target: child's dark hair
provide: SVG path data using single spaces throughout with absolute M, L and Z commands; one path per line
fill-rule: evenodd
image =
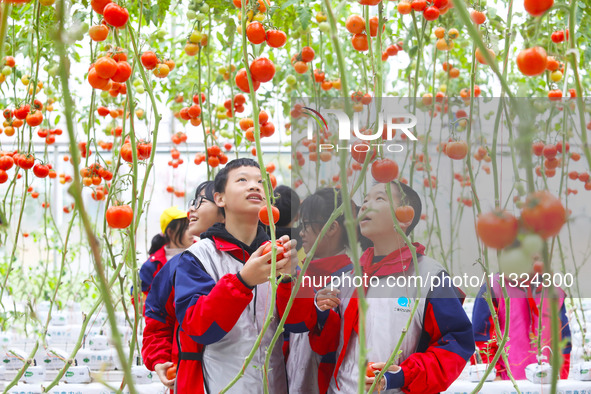
M 287 227 L 297 215 L 300 208 L 300 199 L 297 193 L 290 187 L 283 185 L 279 185 L 274 189 L 275 201 L 275 205 L 279 210 L 280 216 L 276 226 L 281 227 Z
M 214 181 L 205 181 L 203 182 L 197 186 L 197 188 L 195 192 L 195 199 L 199 197 L 198 196 L 202 194 L 208 199 L 212 201 L 214 200 L 214 190 L 215 186 Z
M 397 187 L 392 190 L 398 190 L 398 195 L 399 201 L 401 205 L 407 205 L 411 206 L 414 210 L 414 217 L 410 225 L 406 230 L 406 235 L 409 235 L 414 229 L 418 223 L 420 219 L 422 211 L 422 204 L 419 196 L 417 192 L 412 188 L 404 183 L 397 181 L 392 181 L 391 184 Z
M 340 189 L 328 188 L 323 188 L 318 190 L 313 194 L 307 197 L 302 203 L 300 209 L 300 222 L 310 221 L 312 226 L 316 231 L 320 231 L 332 214 L 334 210 L 342 204 L 342 197 Z M 349 245 L 347 234 L 344 225 L 345 218 L 343 213 L 335 220 L 343 230 L 341 236 L 341 244 L 345 246 Z M 358 237 L 360 241 L 361 245 L 364 250 L 369 246 L 366 238 L 360 236 L 359 228 L 357 229 Z M 354 216 L 357 215 L 358 208 L 354 202 L 351 202 Z
M 166 228 L 164 235 L 158 234 L 152 238 L 150 249 L 149 248 L 148 254 L 151 255 L 160 249 L 167 244 L 173 241 L 177 244 L 181 243 L 182 238 L 184 234 L 187 230 L 189 223 L 188 218 L 179 218 L 171 221 Z
M 216 176 L 214 182 L 215 185 L 214 190 L 217 193 L 223 193 L 227 184 L 228 175 L 231 170 L 241 167 L 255 167 L 260 169 L 259 163 L 252 159 L 248 158 L 238 158 L 240 159 L 235 159 L 227 163 L 224 168 L 221 169 Z

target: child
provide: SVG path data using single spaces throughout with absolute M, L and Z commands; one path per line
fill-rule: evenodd
M 271 253 L 261 254 L 269 239 L 262 226 L 258 226 L 258 212 L 265 203 L 260 169 L 258 163 L 251 159 L 237 159 L 230 162 L 215 176 L 215 203 L 224 210 L 225 224 L 218 223 L 201 236 L 201 240 L 181 255 L 175 279 L 175 294 L 176 314 L 179 324 L 180 358 L 176 382 L 177 391 L 181 393 L 216 393 L 223 389 L 241 370 L 244 374 L 228 392 L 237 393 L 263 393 L 263 373 L 262 369 L 267 351 L 271 353 L 270 367 L 267 374 L 270 393 L 287 393 L 284 362 L 280 342 L 272 349 L 267 349 L 279 319 L 275 307 L 269 308 L 270 292 L 269 277 L 271 273 Z M 243 363 L 254 345 L 269 311 L 275 315 L 248 367 L 242 371 Z M 277 262 L 277 275 L 291 272 L 291 244 L 286 235 L 282 239 L 285 257 Z
M 435 276 L 441 279 L 448 276 L 443 267 L 436 261 L 426 256 L 424 246 L 414 242 L 417 250 L 417 273 L 409 249 L 395 229 L 386 187 L 391 187 L 395 207 L 409 205 L 415 210 L 413 220 L 399 225 L 408 235 L 418 223 L 421 212 L 421 202 L 416 192 L 406 185 L 395 181 L 389 184 L 376 184 L 367 194 L 359 213 L 361 234 L 373 242 L 373 246 L 365 251 L 361 257 L 360 262 L 363 272 L 368 277 L 376 276 L 380 282 L 365 289 L 368 306 L 365 322 L 366 345 L 368 361 L 373 362 L 373 371 L 379 371 L 393 352 L 410 316 L 414 301 L 419 304 L 400 348 L 401 352 L 378 385 L 378 389 L 390 392 L 437 393 L 445 390 L 460 374 L 474 350 L 474 342 L 471 325 L 458 297 L 459 291 L 447 282 L 430 290 L 426 278 Z M 359 375 L 358 305 L 355 287 L 344 281 L 339 291 L 324 290 L 317 295 L 318 310 L 329 310 L 329 316 L 318 339 L 312 346 L 323 355 L 336 348 L 337 359 L 335 369 L 328 392 L 352 393 L 357 391 Z M 393 286 L 397 279 L 410 276 L 421 277 L 424 281 L 419 299 L 417 288 L 409 286 L 403 287 Z M 373 383 L 375 377 L 365 377 L 366 389 Z M 330 309 L 339 306 L 339 313 Z
M 286 364 L 290 394 L 301 393 L 311 394 L 316 393 L 326 393 L 334 365 L 334 353 L 321 357 L 313 352 L 309 342 L 308 333 L 290 333 L 286 331 L 289 345 L 289 354 Z M 351 271 L 352 264 L 349 258 L 345 253 L 348 241 L 346 231 L 344 227 L 344 216 L 340 215 L 329 228 L 325 235 L 319 242 L 313 258 L 305 274 L 311 278 L 319 279 L 326 276 L 337 275 Z M 307 197 L 303 202 L 300 209 L 300 234 L 302 241 L 302 246 L 306 254 L 309 253 L 321 230 L 336 207 L 340 205 L 342 201 L 340 191 L 330 188 L 324 188 Z
M 148 260 L 143 264 L 140 270 L 141 288 L 145 296 L 149 292 L 153 279 L 163 266 L 174 256 L 182 252 L 194 242 L 193 237 L 187 230 L 189 225 L 189 221 L 186 212 L 179 210 L 175 205 L 164 210 L 160 217 L 160 224 L 162 232 L 153 237 L 150 248 L 148 252 L 149 256 Z
M 178 326 L 175 315 L 174 300 L 174 278 L 179 261 L 180 254 L 171 259 L 157 274 L 152 283 L 152 287 L 146 299 L 145 316 L 145 326 L 143 336 L 142 355 L 144 363 L 149 370 L 155 371 L 164 385 L 172 389 L 175 381 L 167 379 L 166 370 L 178 361 L 178 351 L 175 339 L 175 330 Z M 188 232 L 193 236 L 198 236 L 214 224 L 224 220 L 220 210 L 213 201 L 214 189 L 214 181 L 207 181 L 200 184 L 197 188 L 194 199 L 189 203 L 189 219 Z
M 504 284 L 507 291 L 510 303 L 510 312 L 509 339 L 505 345 L 511 373 L 516 380 L 525 379 L 525 368 L 529 365 L 537 362 L 537 340 L 542 340 L 542 347 L 551 345 L 551 325 L 549 289 L 542 287 L 537 287 L 530 283 L 528 287 L 521 287 L 524 283 L 521 278 L 517 283 L 506 280 Z M 475 339 L 483 360 L 486 364 L 493 358 L 497 350 L 496 334 L 489 307 L 484 297 L 487 288 L 484 284 L 475 300 L 472 318 Z M 501 332 L 505 330 L 505 323 L 507 319 L 505 305 L 506 300 L 503 296 L 500 278 L 497 274 L 491 290 L 494 309 L 498 316 Z M 570 338 L 570 331 L 564 303 L 565 295 L 563 289 L 557 288 L 561 324 L 561 340 Z M 560 379 L 568 379 L 571 347 L 570 340 L 562 350 L 563 363 L 560 373 Z M 504 362 L 500 357 L 495 367 L 497 371 L 497 378 L 505 380 L 509 379 Z M 542 353 L 546 356 L 546 362 L 551 362 L 551 355 L 547 347 Z M 538 330 L 541 309 L 542 311 L 542 333 Z M 541 303 L 543 289 L 544 290 L 543 307 Z

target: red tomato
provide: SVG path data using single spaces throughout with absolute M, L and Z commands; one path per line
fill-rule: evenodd
M 14 163 L 14 159 L 12 157 L 5 155 L 4 156 L 0 156 L 0 170 L 6 171 L 13 167 Z
M 114 82 L 123 83 L 127 81 L 131 75 L 132 70 L 130 64 L 126 61 L 119 61 L 117 64 L 117 70 L 116 72 L 111 78 Z
M 13 111 L 14 116 L 18 119 L 24 120 L 29 113 L 30 111 L 30 105 L 26 104 L 18 108 Z
M 0 184 L 1 184 L 5 183 L 8 179 L 8 175 L 5 170 L 1 169 L 0 170 Z
M 286 35 L 283 31 L 279 30 L 270 30 L 266 32 L 266 39 L 267 43 L 270 47 L 277 48 L 281 47 L 285 44 L 287 39 Z
M 19 159 L 18 164 L 23 169 L 27 170 L 33 167 L 34 165 L 34 156 L 28 154 L 26 155 L 21 155 Z
M 108 79 L 114 76 L 117 71 L 117 62 L 110 57 L 104 56 L 95 61 L 94 68 L 99 77 L 104 79 Z
M 423 11 L 423 15 L 426 20 L 431 21 L 435 20 L 439 17 L 440 13 L 439 9 L 437 7 L 431 6 L 430 6 Z
M 144 160 L 149 158 L 151 154 L 152 148 L 152 143 L 150 142 L 139 142 L 137 146 L 138 154 L 138 159 L 140 160 Z
M 247 73 L 245 69 L 241 69 L 236 75 L 235 80 L 235 82 L 239 89 L 246 93 L 250 93 L 250 88 L 248 82 L 248 77 Z M 253 79 L 252 84 L 253 82 L 253 87 L 255 91 L 258 90 L 259 86 L 260 86 L 260 82 L 255 79 Z
M 261 82 L 267 82 L 273 79 L 273 77 L 275 74 L 275 67 L 272 61 L 266 58 L 262 57 L 253 61 L 250 66 L 250 71 L 253 78 L 254 79 Z
M 261 208 L 258 215 L 261 222 L 266 225 L 270 225 L 270 222 L 268 214 L 266 205 L 262 207 Z M 274 223 L 277 223 L 280 217 L 280 213 L 278 208 L 274 206 L 271 206 L 272 210 L 273 220 Z
M 472 10 L 470 14 L 470 16 L 474 23 L 478 25 L 482 24 L 486 21 L 486 17 L 484 13 L 476 10 Z
M 37 126 L 41 124 L 43 120 L 43 116 L 41 111 L 37 110 L 35 110 L 35 111 L 27 115 L 26 120 L 27 124 L 32 127 Z
M 477 234 L 485 245 L 490 248 L 501 249 L 511 245 L 516 239 L 518 231 L 518 223 L 517 218 L 507 211 L 496 209 L 498 210 L 479 215 L 477 220 L 476 227 Z
M 390 159 L 383 159 L 381 160 L 376 160 L 372 165 L 371 169 L 371 173 L 374 179 L 378 182 L 383 183 L 387 183 L 392 181 L 398 177 L 399 170 L 398 166 L 396 162 Z
M 524 6 L 525 10 L 532 16 L 540 16 L 550 8 L 551 8 L 555 0 L 524 0 Z
M 122 159 L 127 162 L 133 162 L 133 156 L 132 147 L 130 143 L 126 143 L 122 145 L 120 153 Z
M 101 42 L 105 40 L 108 37 L 109 29 L 106 25 L 102 24 L 101 24 L 90 27 L 89 31 L 89 35 L 93 41 L 97 42 Z
M 178 365 L 174 364 L 166 370 L 166 378 L 169 380 L 175 379 L 177 374 L 177 366 Z
M 314 59 L 315 53 L 313 49 L 311 47 L 307 46 L 303 48 L 302 47 L 301 56 L 301 60 L 307 63 L 312 61 Z
M 106 212 L 106 218 L 107 222 L 110 227 L 115 228 L 121 229 L 126 228 L 130 225 L 133 219 L 133 212 L 132 208 L 128 205 L 118 205 L 109 207 Z
M 375 363 L 369 362 L 368 363 L 366 367 L 366 376 L 369 377 L 375 377 L 376 375 L 376 371 L 379 371 L 375 369 L 374 370 L 373 365 Z
M 284 250 L 283 245 L 281 241 L 277 240 L 276 243 L 277 248 L 276 261 L 280 261 L 281 260 L 285 257 L 284 254 Z M 272 252 L 272 243 L 268 242 L 262 252 L 262 256 Z M 268 262 L 271 263 L 271 261 Z
M 159 63 L 159 62 L 158 58 L 154 52 L 150 51 L 147 51 L 142 54 L 141 58 L 141 62 L 144 67 L 149 70 L 153 70 Z
M 362 33 L 365 29 L 365 20 L 360 16 L 356 14 L 349 16 L 346 21 L 346 28 L 350 33 L 354 34 L 358 34 Z
M 33 168 L 33 173 L 39 178 L 44 178 L 48 176 L 49 172 L 49 167 L 46 165 L 40 164 L 36 164 Z
M 111 0 L 91 0 L 91 5 L 94 11 L 101 15 L 103 15 L 103 12 L 106 5 L 112 2 Z
M 395 215 L 397 219 L 400 223 L 406 223 L 410 222 L 414 219 L 415 211 L 414 213 L 414 208 L 411 206 L 399 206 L 401 207 L 397 207 L 395 211 Z
M 451 159 L 456 160 L 463 160 L 466 156 L 468 151 L 468 147 L 466 141 L 454 141 L 447 143 L 446 147 L 445 152 Z
M 540 141 L 538 141 L 532 145 L 532 150 L 533 154 L 537 156 L 541 156 L 545 147 L 544 143 Z
M 260 22 L 256 21 L 249 24 L 246 29 L 246 34 L 249 41 L 254 44 L 260 44 L 266 40 L 266 33 L 263 24 Z
M 129 14 L 127 10 L 115 3 L 109 3 L 104 7 L 103 11 L 103 15 L 106 22 L 110 25 L 116 27 L 123 27 L 127 22 L 129 18 Z
M 536 191 L 527 197 L 522 213 L 521 218 L 526 227 L 538 234 L 544 238 L 548 238 L 557 235 L 566 221 L 566 210 L 559 199 L 547 191 Z
M 542 74 L 546 70 L 547 62 L 547 55 L 545 50 L 541 47 L 533 47 L 521 51 L 517 57 L 517 65 L 519 69 L 524 75 L 529 76 L 536 76 Z

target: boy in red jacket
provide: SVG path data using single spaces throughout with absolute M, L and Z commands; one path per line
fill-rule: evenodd
M 266 352 L 271 352 L 270 367 L 266 375 L 269 391 L 273 393 L 287 393 L 284 361 L 280 341 L 273 348 L 269 348 L 279 317 L 277 308 L 269 308 L 272 288 L 269 283 L 271 253 L 262 254 L 269 239 L 262 226 L 258 226 L 258 212 L 265 202 L 260 169 L 257 162 L 250 159 L 237 159 L 228 163 L 215 177 L 215 203 L 224 210 L 225 224 L 217 223 L 201 236 L 201 240 L 181 255 L 175 278 L 175 313 L 180 326 L 178 334 L 180 358 L 175 387 L 179 393 L 218 393 L 241 371 L 243 375 L 231 389 L 229 393 L 263 393 L 263 369 Z M 288 237 L 282 237 L 284 257 L 277 262 L 277 275 L 292 272 L 291 261 L 292 245 Z M 248 367 L 243 372 L 242 366 L 260 333 L 268 313 L 273 313 L 273 319 Z
M 361 234 L 373 241 L 373 246 L 365 251 L 360 260 L 363 273 L 369 278 L 376 277 L 365 290 L 368 307 L 365 319 L 365 336 L 368 361 L 373 362 L 373 371 L 379 372 L 394 350 L 410 316 L 415 302 L 419 304 L 400 347 L 400 353 L 378 384 L 378 388 L 387 392 L 437 393 L 445 390 L 460 374 L 475 349 L 471 324 L 462 307 L 461 292 L 443 279 L 449 276 L 440 264 L 425 255 L 425 247 L 414 242 L 417 254 L 416 271 L 411 252 L 395 228 L 386 187 L 391 186 L 395 209 L 400 206 L 410 205 L 414 210 L 413 220 L 399 225 L 408 235 L 418 223 L 421 212 L 421 203 L 416 191 L 404 184 L 393 182 L 389 184 L 377 184 L 368 193 L 359 212 Z M 337 357 L 335 369 L 328 392 L 356 392 L 360 375 L 358 367 L 359 354 L 357 289 L 343 281 L 344 285 L 337 290 L 324 289 L 317 297 L 317 306 L 319 310 L 328 312 L 322 331 L 313 344 L 313 349 L 323 355 L 336 350 Z M 420 288 L 420 297 L 417 287 L 401 287 L 391 285 L 410 276 L 421 277 L 424 284 Z M 430 288 L 427 278 L 436 277 L 444 284 Z M 365 377 L 366 389 L 373 383 L 375 377 Z M 338 306 L 339 313 L 332 309 Z

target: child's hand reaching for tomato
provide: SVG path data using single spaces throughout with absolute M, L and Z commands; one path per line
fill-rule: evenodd
M 375 363 L 368 363 L 367 367 L 366 372 L 365 382 L 366 390 L 368 390 L 374 382 L 375 378 L 385 366 L 385 362 L 377 362 Z M 386 381 L 383 377 L 376 386 L 378 392 L 385 390 L 386 386 Z M 391 365 L 388 369 L 389 372 L 395 373 L 400 371 L 400 366 L 396 365 Z M 372 371 L 374 375 L 371 376 Z
M 173 389 L 174 387 L 176 375 L 176 365 L 171 362 L 167 362 L 163 363 L 155 364 L 154 369 L 161 381 L 167 388 Z M 169 372 L 167 371 L 172 368 L 174 369 Z

